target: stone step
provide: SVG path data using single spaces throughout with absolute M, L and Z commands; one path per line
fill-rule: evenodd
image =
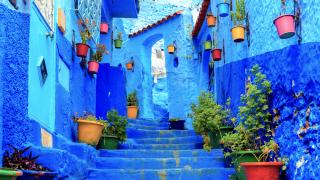
M 197 149 L 201 149 L 202 147 L 202 143 L 197 143 L 179 144 L 133 144 L 125 143 L 120 145 L 120 149 L 142 149 L 159 150 L 186 150 Z
M 199 136 L 185 136 L 187 137 L 183 137 L 165 138 L 148 138 L 134 139 L 135 142 L 139 144 L 168 144 L 191 143 L 202 143 L 203 141 L 201 137 Z
M 128 138 L 164 138 L 173 137 L 171 138 L 178 137 L 193 136 L 197 136 L 193 130 L 145 130 L 141 129 L 127 128 L 127 134 Z
M 164 169 L 160 170 L 154 169 L 132 170 L 128 169 L 110 169 L 106 170 L 100 169 L 90 169 L 88 175 L 88 180 L 103 180 L 107 179 L 136 180 L 228 180 L 230 175 L 234 174 L 235 172 L 233 168 L 209 168 L 193 169 L 186 167 L 187 168 L 168 169 Z
M 138 124 L 129 123 L 128 126 L 130 128 L 140 129 L 149 130 L 168 130 L 168 126 L 152 126 L 148 125 Z
M 223 157 L 223 154 L 221 149 L 214 149 L 209 152 L 206 151 L 201 149 L 189 150 L 147 150 L 131 149 L 129 150 L 100 150 L 100 157 L 111 157 L 132 158 L 166 158 L 187 157 L 207 157 L 205 156 L 214 157 Z
M 128 119 L 128 121 L 130 124 L 134 124 L 147 126 L 160 127 L 169 127 L 169 123 L 167 122 L 159 122 L 150 120 L 134 119 Z

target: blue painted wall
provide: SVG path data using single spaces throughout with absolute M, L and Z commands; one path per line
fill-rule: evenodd
M 316 159 L 319 153 L 318 129 L 319 109 L 320 80 L 317 69 L 320 65 L 318 60 L 320 55 L 319 48 L 319 32 L 315 29 L 320 23 L 316 6 L 310 6 L 310 4 L 319 4 L 318 0 L 312 0 L 307 3 L 300 0 L 302 25 L 302 44 L 298 46 L 298 40 L 297 36 L 282 41 L 278 36 L 272 21 L 280 14 L 281 7 L 280 2 L 246 0 L 246 9 L 249 15 L 250 31 L 250 48 L 247 41 L 237 44 L 232 41 L 230 31 L 232 24 L 230 17 L 220 18 L 217 28 L 208 28 L 205 21 L 199 34 L 194 40 L 198 49 L 201 49 L 200 43 L 204 41 L 208 36 L 215 32 L 218 36 L 219 47 L 222 48 L 224 41 L 225 52 L 225 56 L 223 60 L 215 63 L 214 92 L 219 103 L 224 104 L 227 98 L 231 97 L 232 101 L 231 107 L 235 115 L 240 104 L 240 95 L 244 93 L 246 77 L 246 73 L 253 65 L 258 64 L 262 67 L 263 73 L 267 74 L 268 79 L 272 82 L 273 93 L 272 98 L 271 108 L 279 110 L 280 114 L 279 126 L 276 132 L 276 139 L 280 146 L 282 155 L 290 159 L 287 172 L 289 179 L 311 179 L 319 175 L 319 167 Z M 293 13 L 293 2 L 287 0 L 287 13 Z M 217 14 L 216 2 L 213 1 L 209 9 L 213 14 Z M 305 131 L 303 129 L 308 118 L 311 127 Z M 293 96 L 303 92 L 304 95 L 298 98 Z M 310 117 L 307 117 L 307 109 L 310 108 Z M 198 70 L 201 72 L 202 65 Z M 200 73 L 200 77 L 204 74 Z

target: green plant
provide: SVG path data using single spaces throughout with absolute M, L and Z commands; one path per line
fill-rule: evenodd
M 182 120 L 179 118 L 172 118 L 168 120 L 171 122 L 174 122 Z
M 80 18 L 78 21 L 79 31 L 80 29 L 80 34 L 82 42 L 82 44 L 86 44 L 88 39 L 91 39 L 92 37 L 90 32 L 88 28 L 86 28 L 86 24 L 85 26 L 83 22 Z
M 198 99 L 198 104 L 192 104 L 191 107 L 192 113 L 189 114 L 189 117 L 193 119 L 193 125 L 195 132 L 202 135 L 204 139 L 204 149 L 209 150 L 211 149 L 210 142 L 209 134 L 210 132 L 219 131 L 221 127 L 226 125 L 227 118 L 228 112 L 222 106 L 218 104 L 214 101 L 213 94 L 209 92 L 202 92 Z
M 231 13 L 231 18 L 235 26 L 243 24 L 243 20 L 244 21 L 246 17 L 245 6 L 245 0 L 236 0 L 236 11 Z
M 131 92 L 133 93 L 128 94 L 127 100 L 128 104 L 128 106 L 138 106 L 137 95 L 136 96 L 136 91 Z
M 99 62 L 98 63 L 102 61 L 102 58 L 104 54 L 108 54 L 110 53 L 106 50 L 106 46 L 102 44 L 98 44 L 97 47 L 97 48 L 96 52 L 92 54 L 91 59 L 93 61 Z
M 100 123 L 105 124 L 105 120 L 103 120 L 100 118 L 96 118 L 96 116 L 89 112 L 85 111 L 84 111 L 83 115 L 78 115 L 77 111 L 75 114 L 75 115 L 72 116 L 72 118 L 76 123 L 79 119 L 80 120 L 95 121 Z
M 122 40 L 122 33 L 120 32 L 118 32 L 117 36 L 117 40 Z
M 27 147 L 24 149 L 20 150 L 10 145 L 9 146 L 13 149 L 13 153 L 10 155 L 9 151 L 7 149 L 4 153 L 3 160 L 3 164 L 5 168 L 7 168 L 17 170 L 25 170 L 44 171 L 48 171 L 50 170 L 36 163 L 36 160 L 40 157 L 38 156 L 33 156 L 31 151 L 28 155 L 25 155 L 25 153 L 32 147 Z
M 124 142 L 125 141 L 127 137 L 126 132 L 126 127 L 128 123 L 127 119 L 126 118 L 119 115 L 117 111 L 113 109 L 107 113 L 107 123 L 103 131 L 103 135 L 106 136 L 116 136 L 120 142 Z

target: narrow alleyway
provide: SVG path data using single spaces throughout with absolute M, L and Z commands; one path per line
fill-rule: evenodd
M 190 179 L 195 180 L 212 179 L 227 180 L 229 175 L 234 173 L 234 168 L 225 168 L 224 158 L 221 149 L 215 149 L 208 153 L 202 149 L 202 138 L 195 134 L 193 130 L 185 130 L 181 131 L 167 130 L 169 126 L 165 123 L 157 123 L 140 120 L 130 120 L 130 128 L 127 130 L 129 138 L 126 144 L 119 150 L 100 150 L 100 156 L 96 162 L 97 169 L 91 169 L 89 172 L 89 179 L 96 180 L 101 179 L 136 179 L 157 180 L 155 179 L 167 180 Z

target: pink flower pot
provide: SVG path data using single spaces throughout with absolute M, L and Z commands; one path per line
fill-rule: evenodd
M 295 35 L 295 23 L 294 16 L 292 15 L 282 15 L 274 20 L 274 23 L 277 29 L 279 37 L 282 39 L 286 39 L 291 37 Z
M 96 74 L 98 71 L 99 67 L 99 63 L 95 61 L 89 61 L 88 64 L 88 71 L 92 74 Z
M 100 33 L 105 34 L 109 33 L 108 32 L 108 28 L 109 29 L 108 23 L 103 23 L 103 21 L 100 25 Z

